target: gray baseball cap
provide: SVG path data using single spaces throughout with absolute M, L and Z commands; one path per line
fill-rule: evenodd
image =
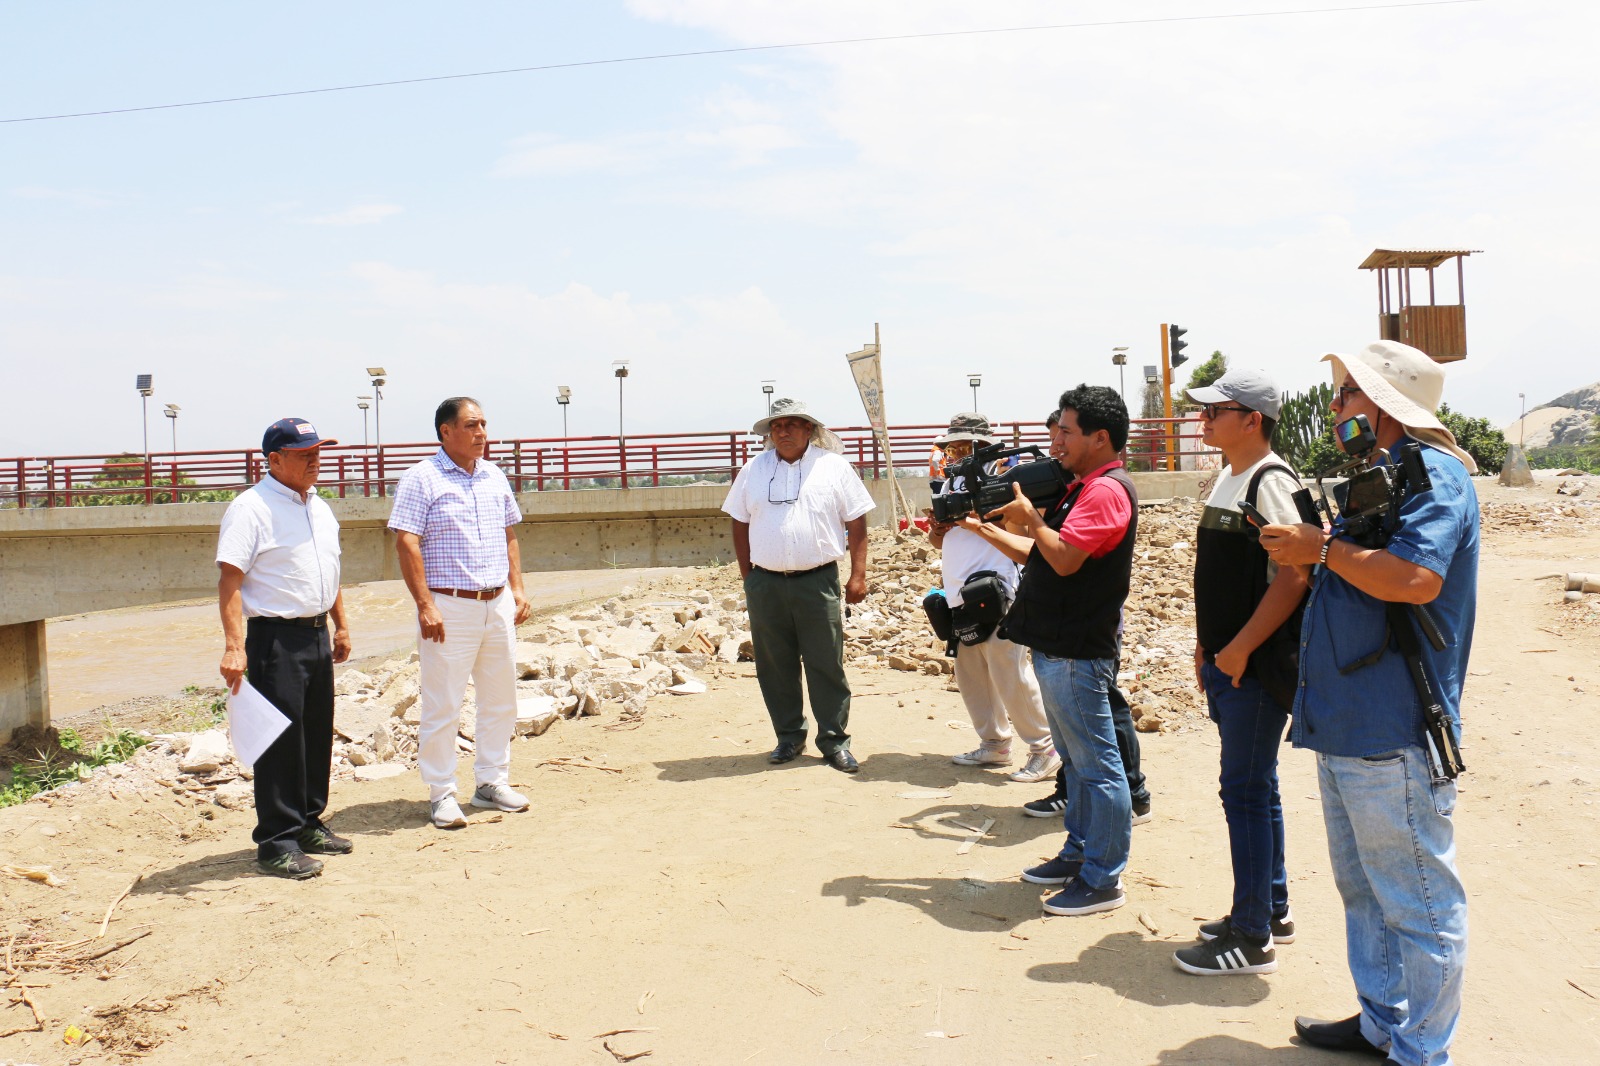
M 1269 418 L 1278 419 L 1281 410 L 1282 396 L 1276 384 L 1264 371 L 1248 368 L 1230 370 L 1210 386 L 1186 391 L 1187 398 L 1198 404 L 1222 404 L 1233 402 L 1258 412 Z

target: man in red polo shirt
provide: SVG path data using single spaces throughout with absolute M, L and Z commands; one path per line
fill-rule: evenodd
M 1119 617 L 1128 592 L 1137 522 L 1137 494 L 1118 457 L 1126 442 L 1129 420 L 1119 393 L 1106 387 L 1080 385 L 1060 396 L 1060 461 L 1075 478 L 1062 502 L 1042 516 L 1017 488 L 1014 501 L 990 515 L 1026 532 L 1022 537 L 969 517 L 962 522 L 1025 566 L 1015 601 L 1000 630 L 1006 639 L 1029 646 L 1058 752 L 1062 757 L 1069 800 L 1063 817 L 1068 837 L 1057 857 L 1022 873 L 1028 882 L 1063 885 L 1043 906 L 1049 914 L 1082 915 L 1118 908 L 1126 902 L 1120 880 L 1131 845 L 1131 796 L 1118 748 L 1108 693 L 1115 680 Z

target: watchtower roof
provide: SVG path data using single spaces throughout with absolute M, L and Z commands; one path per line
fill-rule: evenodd
M 1430 269 L 1435 268 L 1452 259 L 1482 252 L 1474 249 L 1383 249 L 1376 249 L 1360 264 L 1359 269 L 1406 268 L 1417 268 Z

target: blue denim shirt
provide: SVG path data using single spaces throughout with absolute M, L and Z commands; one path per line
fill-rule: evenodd
M 1365 757 L 1419 744 L 1424 733 L 1421 706 L 1405 662 L 1392 641 L 1379 661 L 1344 675 L 1338 669 L 1376 651 L 1386 632 L 1385 603 L 1359 590 L 1326 568 L 1317 568 L 1303 620 L 1299 683 L 1291 732 L 1292 744 L 1335 756 Z M 1460 729 L 1460 701 L 1473 632 L 1479 555 L 1479 505 L 1465 466 L 1455 456 L 1424 444 L 1421 453 L 1432 483 L 1432 491 L 1410 494 L 1400 507 L 1398 527 L 1386 548 L 1390 553 L 1442 576 L 1442 591 L 1428 607 L 1446 641 L 1445 650 L 1436 652 L 1419 631 L 1423 660 L 1435 697 Z

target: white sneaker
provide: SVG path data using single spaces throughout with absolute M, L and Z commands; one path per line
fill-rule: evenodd
M 1052 747 L 1046 751 L 1031 754 L 1024 767 L 1008 775 L 1010 780 L 1023 783 L 1035 783 L 1053 777 L 1063 762 Z
M 443 829 L 456 829 L 464 827 L 467 823 L 460 806 L 453 795 L 431 802 L 431 819 L 434 826 Z
M 952 762 L 957 765 L 970 766 L 994 765 L 999 766 L 1010 765 L 1012 759 L 1008 749 L 989 749 L 981 747 L 972 751 L 952 756 Z
M 530 804 L 526 798 L 505 784 L 482 784 L 477 787 L 470 801 L 473 807 L 497 809 L 508 812 L 519 812 L 528 811 Z

